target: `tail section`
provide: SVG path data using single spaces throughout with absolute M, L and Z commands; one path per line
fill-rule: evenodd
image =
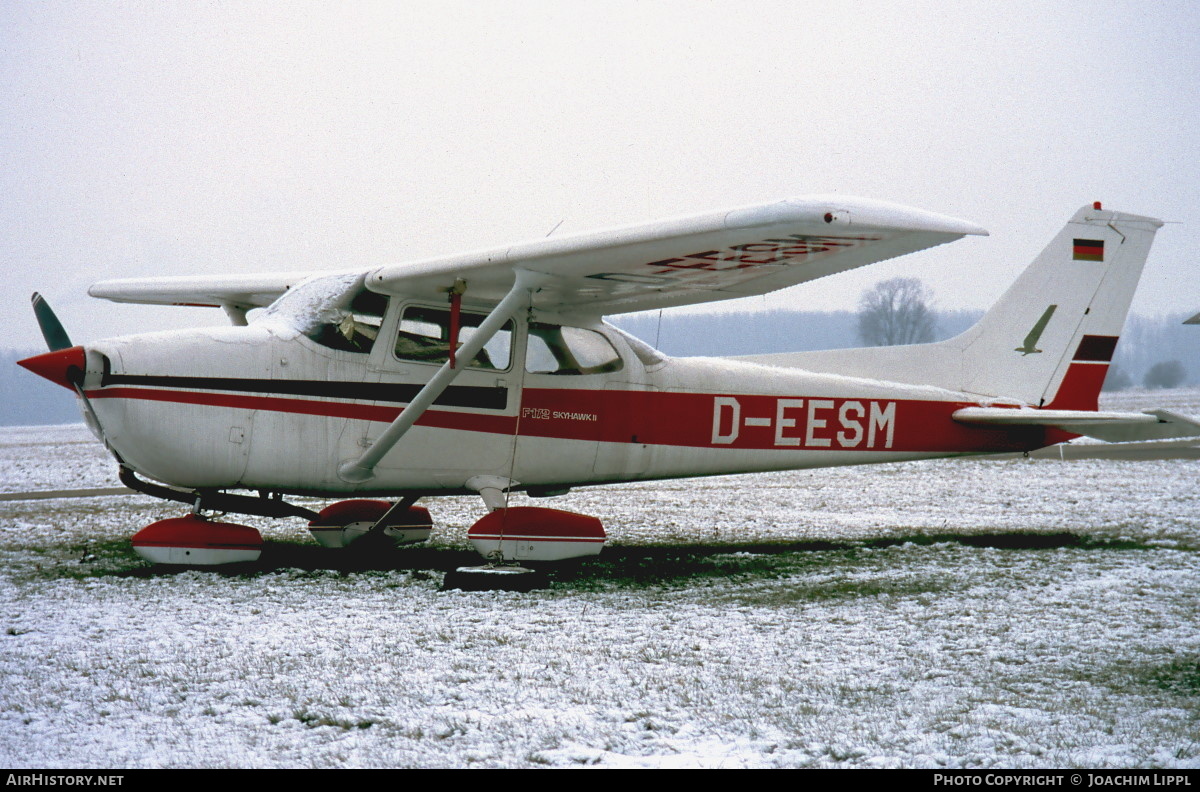
M 1161 220 L 1103 210 L 1093 206 L 1081 209 L 975 327 L 948 343 L 962 349 L 963 363 L 962 391 L 991 396 L 1009 396 L 1031 404 L 1059 409 L 1096 410 L 1097 400 L 1152 242 Z
M 986 397 L 1012 398 L 1031 405 L 1067 410 L 1096 410 L 1097 399 L 1160 220 L 1110 211 L 1091 206 L 1080 209 L 978 324 L 956 338 L 933 344 L 758 356 L 756 362 L 939 387 Z

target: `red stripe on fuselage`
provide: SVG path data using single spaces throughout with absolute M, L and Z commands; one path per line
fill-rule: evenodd
M 802 397 L 744 394 L 713 394 L 623 390 L 525 389 L 519 422 L 517 417 L 430 409 L 417 421 L 420 426 L 529 437 L 706 448 L 954 453 L 1025 450 L 1046 445 L 1042 429 L 969 426 L 952 420 L 951 413 L 974 403 L 891 399 Z M 398 407 L 298 398 L 117 386 L 88 392 L 89 399 L 134 399 L 391 423 L 402 410 Z
M 995 429 L 961 424 L 952 420 L 951 413 L 973 403 L 886 399 L 805 397 L 742 394 L 714 394 L 644 391 L 586 391 L 527 388 L 522 399 L 520 435 L 656 445 L 746 449 L 873 450 L 947 452 L 981 450 L 1022 450 L 1042 445 L 1042 430 Z

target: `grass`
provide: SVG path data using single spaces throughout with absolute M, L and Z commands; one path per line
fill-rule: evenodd
M 600 558 L 542 565 L 552 586 L 585 590 L 616 585 L 685 584 L 704 578 L 724 578 L 732 576 L 783 577 L 813 563 L 827 565 L 865 550 L 878 550 L 906 545 L 927 546 L 943 544 L 1015 550 L 1049 550 L 1066 548 L 1096 550 L 1149 550 L 1150 544 L 1070 533 L 997 532 L 968 534 L 924 534 L 847 542 L 818 541 L 678 544 L 607 547 Z M 347 550 L 327 549 L 308 543 L 267 540 L 259 561 L 211 567 L 203 572 L 229 578 L 251 577 L 289 569 L 314 574 L 337 573 L 343 575 L 411 571 L 421 579 L 434 580 L 451 569 L 480 563 L 474 550 L 441 546 L 372 549 L 369 553 L 353 546 Z M 135 554 L 126 537 L 22 546 L 23 562 L 11 565 L 15 580 L 101 578 L 113 575 L 145 578 L 175 575 L 189 568 L 150 565 Z M 841 586 L 844 593 L 864 595 L 870 592 Z
M 176 512 L 124 500 L 4 506 L 0 514 L 0 760 L 11 766 L 151 766 L 272 767 L 330 766 L 1173 767 L 1197 762 L 1199 564 L 1191 506 L 1192 468 L 1149 470 L 1120 504 L 1089 497 L 1095 466 L 1056 468 L 1051 490 L 1073 475 L 1078 504 L 1062 506 L 1039 489 L 1044 467 L 991 465 L 892 471 L 907 506 L 889 513 L 850 511 L 835 499 L 852 488 L 825 478 L 761 477 L 757 494 L 773 503 L 770 521 L 743 505 L 745 483 L 712 486 L 707 497 L 721 502 L 717 531 L 685 523 L 686 488 L 609 490 L 600 504 L 587 492 L 562 507 L 607 514 L 613 541 L 599 558 L 550 568 L 548 588 L 528 593 L 439 591 L 446 570 L 479 562 L 464 538 L 473 503 L 440 506 L 439 543 L 372 555 L 318 548 L 299 526 L 254 522 L 269 538 L 259 563 L 205 572 L 150 567 L 134 555 L 127 538 L 133 527 Z M 811 517 L 800 482 L 819 482 L 820 517 Z M 958 487 L 964 476 L 998 488 L 993 521 L 983 486 Z M 955 532 L 950 513 L 973 514 L 970 527 Z M 1037 475 L 1007 484 L 999 476 Z
M 1200 703 L 1200 655 L 1190 655 L 1159 666 L 1151 666 L 1145 670 L 1145 677 L 1148 682 L 1165 691 L 1190 698 Z

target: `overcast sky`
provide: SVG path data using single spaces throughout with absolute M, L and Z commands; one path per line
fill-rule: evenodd
M 1161 229 L 1133 310 L 1145 313 L 1199 310 L 1200 188 L 1200 2 L 754 2 L 716 3 L 538 2 L 488 3 L 10 2 L 0 3 L 0 148 L 0 234 L 7 310 L 0 346 L 31 348 L 43 345 L 27 300 L 35 288 L 47 295 L 76 341 L 187 324 L 224 323 L 220 311 L 118 306 L 86 297 L 89 283 L 115 277 L 371 266 L 545 236 L 561 220 L 560 234 L 812 193 L 859 195 L 907 204 L 976 221 L 993 233 L 742 304 L 852 310 L 861 291 L 884 276 L 917 275 L 934 288 L 939 308 L 987 307 L 1081 204 L 1090 203 L 1182 222 Z

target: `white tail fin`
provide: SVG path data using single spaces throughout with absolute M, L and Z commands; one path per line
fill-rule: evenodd
M 951 342 L 963 349 L 964 375 L 962 390 L 985 395 L 1014 397 L 1028 403 L 1064 409 L 1096 409 L 1096 402 L 1155 234 L 1162 223 L 1155 219 L 1086 207 L 1080 210 L 976 326 Z
M 1093 410 L 1155 234 L 1162 222 L 1152 218 L 1119 213 L 1090 206 L 1080 209 L 978 324 L 956 338 L 933 344 L 758 356 L 747 359 L 839 374 L 935 386 L 985 397 L 1012 398 L 1031 405 L 1076 410 Z

